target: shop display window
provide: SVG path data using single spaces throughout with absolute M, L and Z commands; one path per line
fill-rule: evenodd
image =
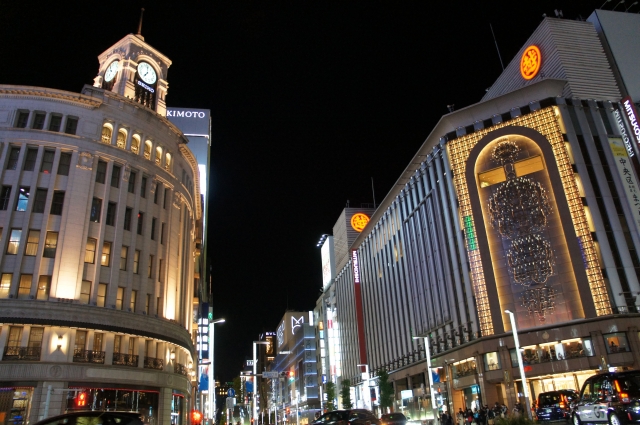
M 159 394 L 157 391 L 103 388 L 76 388 L 69 391 L 67 399 L 67 413 L 72 411 L 81 410 L 127 411 L 138 412 L 142 415 L 144 423 L 153 424 L 157 424 L 157 418 Z
M 484 356 L 485 371 L 497 370 L 501 369 L 500 359 L 498 353 L 496 352 L 491 352 L 489 353 L 485 353 Z
M 453 364 L 454 376 L 457 378 L 472 375 L 477 373 L 476 364 L 475 359 L 471 358 L 466 360 L 459 362 Z
M 607 334 L 603 335 L 607 349 L 607 353 L 611 354 L 614 353 L 625 352 L 629 352 L 630 349 L 626 335 L 627 334 L 622 332 L 620 333 L 615 333 Z
M 523 363 L 525 365 L 544 363 L 552 361 L 583 357 L 594 356 L 594 351 L 592 342 L 590 338 L 574 338 L 566 340 L 544 343 L 536 345 L 521 347 Z M 513 368 L 518 366 L 518 362 L 515 349 L 510 349 L 510 355 Z

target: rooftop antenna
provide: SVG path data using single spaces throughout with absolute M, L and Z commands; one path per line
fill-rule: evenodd
M 137 33 L 138 36 L 142 37 L 141 30 L 142 28 L 143 16 L 145 9 L 143 8 L 141 8 L 141 11 L 139 23 Z
M 499 58 L 501 65 L 503 72 L 504 70 L 504 66 L 499 49 L 496 37 L 495 36 L 492 26 L 491 22 L 490 25 L 490 27 L 492 34 Z
M 374 210 L 376 207 L 375 193 L 373 177 L 371 177 L 372 188 L 373 198 Z

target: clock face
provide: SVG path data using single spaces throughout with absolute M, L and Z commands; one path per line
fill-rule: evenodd
M 108 82 L 112 81 L 115 77 L 118 71 L 119 67 L 119 61 L 115 60 L 117 61 L 114 61 L 110 64 L 105 72 L 104 78 L 106 82 Z
M 141 79 L 148 84 L 154 84 L 157 78 L 155 70 L 149 64 L 145 62 L 141 62 L 137 67 L 137 71 Z

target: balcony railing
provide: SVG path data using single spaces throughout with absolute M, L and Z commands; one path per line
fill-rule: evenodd
M 139 356 L 137 355 L 126 354 L 118 353 L 114 353 L 113 358 L 112 365 L 120 365 L 132 367 L 138 367 L 138 360 Z
M 160 358 L 146 357 L 144 359 L 144 368 L 162 370 L 164 365 L 164 361 Z
M 40 361 L 41 347 L 30 347 L 10 346 L 6 346 L 4 350 L 3 360 L 8 361 L 12 360 L 25 361 Z
M 174 373 L 175 373 L 181 374 L 186 376 L 188 375 L 188 371 L 187 369 L 184 365 L 177 363 L 175 363 L 174 366 Z
M 74 349 L 73 362 L 88 363 L 104 364 L 105 358 L 105 352 L 103 351 L 88 350 L 80 349 Z

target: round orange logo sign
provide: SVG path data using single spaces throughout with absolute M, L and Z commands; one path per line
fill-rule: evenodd
M 369 221 L 369 217 L 366 214 L 362 213 L 357 213 L 352 216 L 351 221 L 351 225 L 354 230 L 358 232 L 361 232 L 366 226 Z
M 538 73 L 540 69 L 541 65 L 541 54 L 539 49 L 536 45 L 531 45 L 525 49 L 521 59 L 520 68 L 521 73 L 522 77 L 526 80 L 530 80 L 534 78 Z

